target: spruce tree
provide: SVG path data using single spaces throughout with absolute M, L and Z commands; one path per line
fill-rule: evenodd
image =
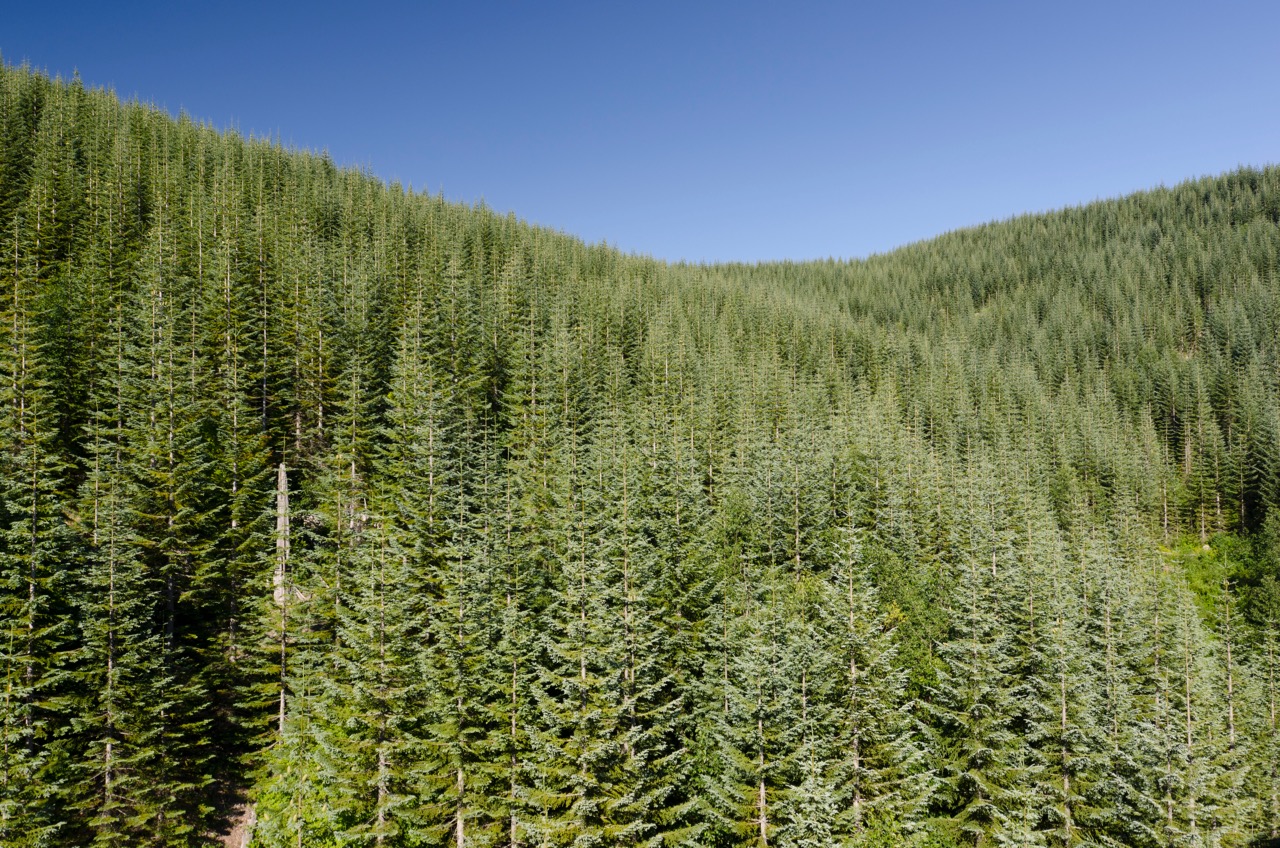
M 19 209 L 13 221 L 22 237 L 6 242 L 8 257 L 0 274 L 4 292 L 0 305 L 0 466 L 0 601 L 3 607 L 5 692 L 0 724 L 3 762 L 0 771 L 0 838 L 15 844 L 36 844 L 57 831 L 62 820 L 61 803 L 72 779 L 67 769 L 66 727 L 70 717 L 65 712 L 74 635 L 71 602 L 72 575 L 65 565 L 74 552 L 64 518 L 63 484 L 67 468 L 57 449 L 58 419 L 48 343 L 49 278 L 64 283 L 56 269 L 47 266 L 56 259 L 57 202 L 48 163 L 38 159 L 32 177 L 32 202 Z M 25 238 L 28 226 L 35 240 Z M 41 134 L 61 131 L 46 127 Z
M 835 564 L 823 582 L 823 618 L 817 623 L 827 633 L 822 653 L 839 660 L 832 668 L 830 736 L 831 766 L 843 814 L 838 817 L 840 833 L 855 844 L 908 843 L 919 836 L 918 824 L 925 810 L 932 787 L 932 776 L 927 772 L 918 727 L 918 707 L 906 696 L 907 673 L 900 667 L 895 629 L 902 623 L 881 609 L 879 594 L 868 580 L 862 550 L 862 533 L 853 526 L 842 528 L 836 544 Z
M 1012 687 L 1012 633 L 1002 625 L 998 589 L 1003 564 L 1006 580 L 1012 563 L 1002 563 L 992 521 L 985 504 L 978 506 L 971 492 L 967 515 L 968 535 L 962 541 L 950 639 L 937 649 L 944 666 L 928 696 L 927 708 L 938 735 L 936 744 L 939 787 L 935 802 L 968 844 L 988 845 L 1007 832 L 1027 831 L 1024 813 L 1027 801 L 1021 776 L 1026 750 L 1011 725 L 1015 710 Z

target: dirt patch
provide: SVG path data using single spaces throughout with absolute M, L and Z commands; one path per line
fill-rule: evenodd
M 247 848 L 256 822 L 256 811 L 252 804 L 238 804 L 233 809 L 227 821 L 227 830 L 215 835 L 224 848 Z

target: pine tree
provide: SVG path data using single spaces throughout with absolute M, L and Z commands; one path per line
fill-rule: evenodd
M 362 659 L 387 643 L 378 605 L 388 591 L 387 570 L 397 562 L 384 539 L 383 517 L 372 512 L 370 473 L 377 430 L 375 361 L 364 320 L 369 304 L 354 297 L 370 283 L 363 274 L 353 274 L 337 346 L 342 362 L 329 417 L 319 432 L 327 441 L 327 449 L 316 460 L 308 502 L 298 505 L 308 513 L 290 533 L 288 561 L 293 570 L 293 596 L 286 595 L 286 604 L 293 603 L 294 639 L 284 694 L 286 708 L 278 751 L 269 756 L 269 777 L 258 816 L 266 830 L 295 839 L 377 839 L 388 834 L 379 831 L 378 810 L 393 794 L 379 785 L 384 774 L 378 752 L 389 713 L 382 699 L 399 691 L 396 682 L 377 678 L 390 662 L 368 669 Z
M 1121 534 L 1094 535 L 1099 532 L 1085 516 L 1079 516 L 1073 531 L 1081 535 L 1073 541 L 1085 590 L 1079 633 L 1087 650 L 1087 668 L 1080 673 L 1084 681 L 1067 679 L 1068 693 L 1077 684 L 1083 705 L 1096 698 L 1092 724 L 1097 735 L 1097 762 L 1083 761 L 1084 779 L 1074 779 L 1082 797 L 1074 812 L 1080 829 L 1102 845 L 1147 845 L 1159 843 L 1156 831 L 1161 813 L 1157 785 L 1158 759 L 1153 747 L 1154 724 L 1152 718 L 1151 674 L 1154 648 L 1142 595 Z M 1068 700 L 1068 725 L 1074 719 Z M 1088 783 L 1091 768 L 1097 780 Z M 1087 744 L 1087 732 L 1077 739 Z M 1081 729 L 1087 731 L 1090 724 L 1082 722 Z M 1075 714 L 1077 722 L 1088 717 Z
M 1265 624 L 1261 648 L 1259 652 L 1257 673 L 1261 695 L 1261 727 L 1255 747 L 1252 787 L 1259 802 L 1258 829 L 1272 840 L 1280 838 L 1280 629 L 1272 619 Z
M 1115 687 L 1114 668 L 1105 669 L 1100 682 L 1089 654 L 1083 650 L 1089 631 L 1080 621 L 1094 601 L 1087 552 L 1069 581 L 1063 576 L 1071 572 L 1058 536 L 1033 491 L 1020 494 L 1019 521 L 1025 524 L 1025 537 L 1015 541 L 1020 551 L 1018 566 L 1006 580 L 1010 587 L 1007 617 L 1016 642 L 1015 728 L 1029 746 L 1024 774 L 1033 786 L 1030 807 L 1023 812 L 1051 845 L 1087 844 L 1098 835 L 1101 808 L 1094 794 L 1100 777 L 1095 758 L 1103 743 L 1096 716 L 1107 709 L 1099 701 L 1099 683 Z M 1104 623 L 1103 640 L 1114 638 Z M 1103 645 L 1101 651 L 1114 653 L 1115 645 Z
M 180 840 L 204 825 L 203 795 L 212 780 L 208 727 L 211 704 L 202 671 L 200 621 L 191 601 L 198 593 L 208 541 L 204 533 L 212 507 L 205 493 L 207 462 L 201 431 L 201 405 L 194 399 L 189 350 L 182 343 L 183 311 L 192 308 L 187 281 L 175 272 L 172 235 L 163 220 L 154 224 L 140 262 L 140 279 L 130 303 L 141 337 L 125 344 L 122 389 L 122 467 L 124 508 L 127 512 L 127 543 L 146 572 L 152 625 L 159 639 L 150 671 L 155 692 L 145 703 L 146 740 L 138 755 L 149 786 L 137 801 L 136 816 L 147 823 L 140 829 L 159 842 Z
M 857 844 L 878 844 L 886 839 L 905 845 L 919 834 L 914 823 L 922 819 L 932 786 L 918 738 L 916 707 L 906 696 L 906 672 L 899 666 L 895 629 L 901 622 L 881 610 L 878 592 L 867 580 L 860 532 L 853 526 L 841 529 L 833 567 L 824 583 L 824 618 L 817 623 L 827 635 L 822 653 L 840 660 L 833 673 L 831 730 L 832 770 L 843 815 L 839 817 L 839 829 Z
M 997 592 L 1001 563 L 990 517 L 971 500 L 966 522 L 972 535 L 962 549 L 950 639 L 937 650 L 944 665 L 928 698 L 927 709 L 937 730 L 939 789 L 936 804 L 952 819 L 958 833 L 971 845 L 987 845 L 1004 833 L 1027 829 L 1020 815 L 1027 803 L 1021 776 L 1025 752 L 1011 725 L 1016 705 L 1011 699 L 1012 633 L 1002 626 Z
M 331 159 L 229 134 L 26 69 L 0 69 L 0 842 L 18 845 L 186 845 L 208 842 L 240 816 L 261 845 L 667 845 L 979 843 L 1130 846 L 1233 845 L 1277 837 L 1274 567 L 1280 456 L 1277 404 L 1280 169 L 1258 169 L 960 232 L 865 260 L 747 265 L 678 265 L 632 256 L 336 167 Z
M 604 458 L 589 449 L 584 451 L 585 466 L 569 474 L 570 488 L 557 499 L 553 541 L 553 592 L 540 618 L 539 662 L 532 690 L 538 713 L 533 741 L 535 765 L 528 798 L 539 815 L 531 824 L 531 836 L 548 844 L 641 844 L 650 836 L 646 805 L 654 803 L 641 779 L 653 748 L 653 730 L 638 721 L 634 709 L 637 690 L 651 682 L 640 677 L 631 657 L 639 629 L 648 623 L 637 619 L 627 596 L 631 553 L 627 548 L 627 533 L 603 532 L 618 529 L 601 510 L 603 493 L 591 463 Z
M 89 565 L 81 589 L 83 692 L 78 722 L 85 749 L 76 803 L 86 816 L 98 844 L 129 844 L 143 839 L 159 844 L 178 844 L 203 827 L 208 811 L 202 801 L 209 782 L 207 725 L 210 703 L 193 661 L 199 648 L 185 602 L 202 543 L 196 536 L 204 508 L 190 485 L 199 485 L 200 461 L 189 401 L 177 364 L 175 329 L 176 290 L 167 283 L 162 229 L 156 228 L 150 236 L 137 291 L 116 295 L 111 333 L 113 349 L 100 371 L 89 430 L 91 467 L 80 496 L 88 516 Z M 147 329 L 142 343 L 131 339 L 127 331 L 136 325 Z
M 705 824 L 699 811 L 695 752 L 700 725 L 712 715 L 713 706 L 699 698 L 707 610 L 712 584 L 711 504 L 704 487 L 705 472 L 694 447 L 678 432 L 656 421 L 647 433 L 645 427 L 634 433 L 635 452 L 624 467 L 637 475 L 636 489 L 627 488 L 625 525 L 634 541 L 626 553 L 632 564 L 624 581 L 624 602 L 630 607 L 632 620 L 628 662 L 632 720 L 647 727 L 645 761 L 640 772 L 647 785 L 647 808 L 642 813 L 665 844 L 686 844 L 701 837 Z
M 57 280 L 60 272 L 47 266 L 57 262 L 59 227 L 67 226 L 57 217 L 57 179 L 47 161 L 40 157 L 35 164 L 31 200 L 14 217 L 15 233 L 0 278 L 4 291 L 0 309 L 0 604 L 3 633 L 4 702 L 0 718 L 0 839 L 9 844 L 36 844 L 57 830 L 62 817 L 59 808 L 70 777 L 66 762 L 64 699 L 68 693 L 73 627 L 70 605 L 71 575 L 63 565 L 73 550 L 64 520 L 63 481 L 67 469 L 56 448 L 58 414 L 50 364 L 47 321 L 51 291 L 44 289 L 50 276 Z M 62 129 L 43 121 L 38 151 L 52 143 L 42 137 Z
M 713 717 L 710 731 L 714 744 L 703 792 L 712 826 L 731 842 L 765 846 L 777 840 L 779 824 L 776 807 L 797 782 L 793 732 L 802 706 L 794 695 L 800 687 L 786 687 L 797 680 L 797 655 L 786 642 L 787 618 L 779 595 L 779 578 L 771 569 L 752 562 L 744 569 L 739 586 L 727 589 L 743 593 L 741 612 L 729 622 L 724 646 L 725 660 L 721 710 Z

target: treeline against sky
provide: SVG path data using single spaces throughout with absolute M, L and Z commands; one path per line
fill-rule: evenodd
M 1261 845 L 1280 836 L 1280 277 L 1280 169 L 1248 170 L 1103 203 L 966 230 L 863 261 L 727 266 L 675 265 L 633 256 L 336 167 L 326 158 L 240 137 L 21 69 L 3 69 L 0 90 L 0 846 L 215 845 L 235 819 L 258 846 Z

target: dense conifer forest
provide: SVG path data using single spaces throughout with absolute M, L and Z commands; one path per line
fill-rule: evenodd
M 380 181 L 319 156 L 228 133 L 25 69 L 3 68 L 0 88 L 0 846 L 248 845 L 252 846 L 1089 846 L 1276 845 L 1280 826 L 1280 169 L 1253 170 L 962 231 L 862 261 L 703 266 L 652 261 Z

